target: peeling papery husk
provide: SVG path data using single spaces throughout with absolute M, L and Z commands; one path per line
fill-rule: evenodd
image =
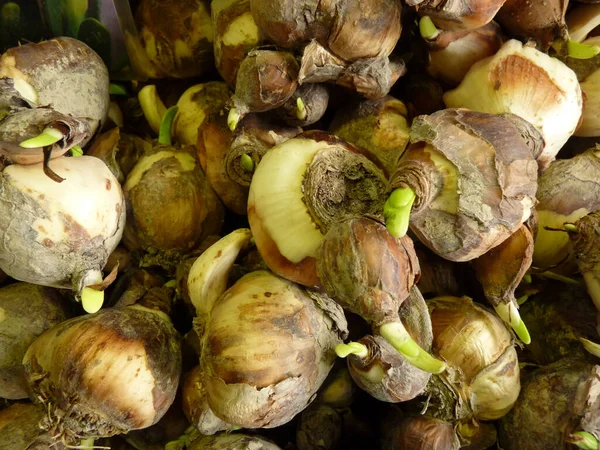
M 218 417 L 231 424 L 248 428 L 271 428 L 287 423 L 308 405 L 328 374 L 336 358 L 334 347 L 347 336 L 346 324 L 342 309 L 334 301 L 323 295 L 312 293 L 290 282 L 265 271 L 256 271 L 242 277 L 216 301 L 204 329 L 201 362 L 204 373 L 202 382 L 206 388 L 209 405 Z
M 242 186 L 249 188 L 253 175 L 253 171 L 245 170 L 240 158 L 246 154 L 252 161 L 254 168 L 259 163 L 265 153 L 274 146 L 296 136 L 302 132 L 302 128 L 298 127 L 282 125 L 276 121 L 264 115 L 256 114 L 249 114 L 242 119 L 238 124 L 233 135 L 227 154 L 226 161 L 227 173 L 230 178 Z
M 475 273 L 483 288 L 486 298 L 494 307 L 502 303 L 516 302 L 515 291 L 532 263 L 534 244 L 533 235 L 527 224 L 523 224 L 518 230 L 500 244 L 478 258 L 474 259 L 472 263 Z
M 54 128 L 61 132 L 64 137 L 51 146 L 49 159 L 54 159 L 64 155 L 73 145 L 81 145 L 90 134 L 90 130 L 86 122 L 60 113 L 50 108 L 41 107 L 32 109 L 23 109 L 8 116 L 0 122 L 0 159 L 2 164 L 34 164 L 42 162 L 45 158 L 44 153 L 46 149 L 41 147 L 33 148 L 25 148 L 18 145 L 22 142 L 37 136 L 47 127 Z
M 584 431 L 594 435 L 597 440 L 600 435 L 600 367 L 580 360 L 566 358 L 536 370 L 524 380 L 521 396 L 510 413 L 501 420 L 499 425 L 499 445 L 506 450 L 540 450 L 570 448 L 566 440 L 572 433 Z
M 230 434 L 224 433 L 216 436 L 204 437 L 195 440 L 188 446 L 188 450 L 281 450 L 281 448 L 271 441 L 255 435 L 247 435 L 239 433 Z
M 109 308 L 95 314 L 73 318 L 45 332 L 30 346 L 23 360 L 26 378 L 34 401 L 41 404 L 47 413 L 39 425 L 59 441 L 70 444 L 81 438 L 108 437 L 155 424 L 166 412 L 174 400 L 180 376 L 181 362 L 179 337 L 166 313 L 149 307 L 135 305 L 124 308 Z M 149 306 L 155 301 L 163 301 L 159 289 L 153 291 Z
M 407 70 L 402 60 L 390 60 L 388 56 L 361 59 L 351 63 L 345 61 L 332 54 L 324 47 L 314 40 L 304 48 L 299 75 L 299 84 L 310 83 L 331 82 L 354 91 L 367 98 L 374 99 L 381 98 L 388 94 L 394 84 Z
M 444 101 L 448 107 L 462 107 L 491 114 L 510 113 L 518 115 L 532 124 L 542 133 L 545 143 L 544 152 L 538 159 L 541 168 L 545 169 L 577 128 L 582 114 L 583 102 L 582 93 L 575 73 L 562 62 L 516 40 L 508 40 L 494 56 L 480 61 L 471 68 L 459 86 L 444 95 Z
M 350 61 L 366 58 L 389 56 L 394 48 L 400 36 L 401 30 L 400 14 L 402 6 L 393 0 L 372 0 L 361 2 L 349 0 L 337 0 L 329 2 L 296 1 L 288 2 L 269 0 L 251 0 L 252 14 L 259 27 L 275 44 L 285 48 L 297 47 L 315 39 L 341 58 Z
M 234 426 L 225 422 L 216 416 L 208 404 L 208 400 L 205 386 L 202 383 L 203 374 L 198 364 L 194 369 L 185 375 L 183 380 L 182 395 L 182 409 L 190 423 L 194 426 L 204 435 L 212 435 L 221 431 L 232 431 Z
M 137 8 L 135 18 L 141 44 L 147 58 L 144 67 L 147 72 L 142 75 L 152 78 L 162 78 L 166 77 L 179 78 L 191 77 L 200 75 L 213 65 L 213 32 L 210 11 L 210 2 L 206 0 L 179 0 L 174 8 L 173 1 L 165 0 L 141 0 Z
M 274 272 L 300 284 L 315 287 L 320 285 L 316 271 L 316 256 L 317 248 L 331 224 L 348 217 L 366 215 L 381 215 L 387 189 L 387 183 L 383 172 L 372 162 L 361 154 L 361 150 L 333 135 L 320 131 L 310 131 L 277 145 L 267 152 L 257 167 L 253 177 L 248 198 L 248 218 L 257 247 L 269 268 Z
M 277 108 L 285 103 L 295 91 L 298 85 L 298 76 L 299 66 L 293 54 L 281 51 L 257 49 L 250 52 L 241 64 L 237 76 L 235 93 L 231 100 L 240 115 L 250 112 L 262 112 Z
M 492 115 L 461 109 L 446 109 L 430 115 L 416 117 L 411 128 L 411 143 L 402 156 L 394 174 L 390 178 L 391 188 L 410 188 L 417 194 L 411 214 L 410 227 L 420 241 L 440 256 L 453 261 L 468 261 L 480 256 L 506 239 L 527 220 L 535 203 L 538 166 L 533 155 L 540 141 L 539 133 L 523 120 L 515 117 Z
M 408 401 L 422 393 L 430 378 L 431 374 L 417 368 L 409 362 L 386 340 L 380 336 L 365 336 L 357 342 L 366 346 L 369 352 L 369 356 L 363 359 L 355 355 L 349 355 L 347 360 L 350 374 L 357 385 L 372 396 L 381 401 L 393 403 Z M 418 345 L 427 351 L 431 350 L 431 345 L 433 338 L 430 316 L 425 301 L 417 288 L 413 287 L 409 296 L 402 304 L 399 311 L 402 322 L 411 336 Z
M 0 268 L 15 279 L 48 286 L 72 289 L 78 294 L 86 286 L 100 283 L 103 269 L 109 256 L 120 241 L 125 223 L 125 206 L 123 193 L 119 184 L 104 163 L 95 157 L 85 156 L 64 157 L 53 160 L 52 169 L 65 180 L 58 184 L 43 174 L 42 163 L 25 166 L 14 164 L 6 167 L 0 176 Z
M 585 98 L 581 123 L 574 134 L 581 137 L 596 137 L 600 136 L 600 69 L 595 71 L 584 79 L 580 84 L 582 90 Z
M 3 438 L 0 442 L 0 450 L 65 450 L 65 446 L 61 443 L 54 440 L 50 434 L 40 429 L 39 424 L 44 417 L 46 413 L 40 406 L 29 403 L 23 403 L 19 402 L 11 405 L 7 408 L 0 411 L 0 434 Z
M 454 424 L 426 416 L 414 416 L 412 417 L 405 417 L 399 420 L 388 430 L 387 435 L 382 448 L 384 450 L 457 450 L 461 447 L 460 442 L 454 430 Z
M 387 177 L 394 171 L 400 156 L 408 144 L 409 134 L 408 111 L 403 102 L 391 96 L 387 96 L 380 99 L 355 102 L 338 109 L 329 127 L 330 132 L 352 144 L 367 150 L 370 155 L 370 159 L 378 161 L 378 165 L 384 168 Z
M 570 235 L 574 248 L 575 257 L 579 273 L 582 275 L 587 286 L 589 294 L 597 308 L 600 312 L 600 230 L 599 226 L 600 218 L 600 212 L 596 211 L 578 220 L 575 224 L 577 228 L 577 232 Z
M 569 2 L 568 0 L 547 0 L 543 2 L 524 0 L 507 0 L 494 18 L 512 36 L 525 40 L 533 39 L 540 50 L 547 51 L 552 43 L 556 40 L 564 40 L 568 38 L 567 26 L 565 22 L 565 16 Z
M 493 21 L 484 26 L 468 32 L 452 32 L 442 31 L 433 41 L 428 41 L 429 53 L 429 63 L 427 69 L 428 73 L 435 78 L 453 86 L 458 85 L 472 66 L 477 62 L 496 53 L 504 41 L 500 27 Z
M 211 14 L 214 31 L 214 52 L 216 68 L 223 79 L 231 86 L 235 86 L 238 69 L 246 54 L 254 48 L 261 44 L 264 38 L 253 18 L 251 13 L 250 0 L 216 0 L 211 2 Z
M 108 70 L 99 55 L 81 41 L 68 37 L 59 37 L 37 43 L 30 43 L 9 49 L 0 58 L 0 78 L 6 77 L 24 81 L 33 89 L 34 98 L 26 98 L 40 106 L 49 105 L 56 111 L 88 122 L 89 134 L 81 144 L 83 146 L 87 143 L 106 120 L 110 103 Z
M 6 77 L 4 78 L 0 78 L 0 121 L 11 113 L 24 109 L 35 108 L 36 104 L 22 96 L 16 88 L 14 84 L 15 80 Z
M 435 25 L 442 30 L 457 31 L 470 31 L 481 27 L 492 21 L 494 17 L 506 0 L 468 0 L 464 1 L 444 0 L 408 0 L 407 5 L 414 8 L 418 12 L 419 16 L 429 16 Z
M 570 272 L 575 270 L 573 262 L 572 247 L 567 232 L 554 231 L 550 229 L 561 229 L 565 223 L 573 223 L 588 214 L 600 209 L 600 153 L 598 149 L 591 149 L 570 159 L 553 161 L 539 179 L 537 195 L 538 203 L 536 209 L 538 214 L 539 224 L 534 246 L 533 264 L 536 268 L 566 271 Z
M 434 336 L 432 350 L 434 354 L 444 359 L 449 364 L 446 373 L 433 376 L 427 388 L 430 398 L 427 406 L 429 413 L 446 420 L 495 420 L 507 413 L 517 399 L 520 391 L 519 370 L 517 354 L 514 348 L 512 334 L 506 326 L 495 314 L 466 297 L 457 297 L 443 296 L 429 301 Z
M 392 236 L 381 222 L 365 217 L 355 217 L 341 220 L 331 225 L 317 249 L 317 273 L 326 292 L 344 308 L 361 316 L 374 327 L 378 327 L 386 323 L 398 320 L 398 309 L 407 297 L 414 284 L 418 279 L 420 271 L 412 240 L 407 236 L 397 239 Z

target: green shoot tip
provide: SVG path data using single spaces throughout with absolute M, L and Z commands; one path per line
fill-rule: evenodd
M 27 148 L 37 148 L 50 146 L 54 144 L 64 138 L 64 134 L 56 128 L 46 127 L 40 134 L 32 138 L 26 140 L 20 143 L 20 147 Z
M 423 16 L 419 22 L 419 30 L 422 37 L 427 40 L 435 39 L 440 33 L 440 32 L 435 25 L 432 20 L 429 16 Z
M 84 309 L 87 313 L 92 314 L 98 312 L 101 308 L 103 304 L 104 298 L 104 291 L 99 291 L 85 286 L 81 292 L 81 302 Z

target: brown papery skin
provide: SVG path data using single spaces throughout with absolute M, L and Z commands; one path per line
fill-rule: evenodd
M 164 256 L 165 260 L 158 262 L 168 268 L 181 257 L 186 255 L 201 243 L 204 238 L 211 234 L 217 234 L 221 228 L 224 216 L 224 207 L 209 184 L 196 159 L 196 150 L 192 147 L 178 148 L 166 145 L 158 145 L 148 154 L 141 158 L 130 174 L 124 186 L 128 209 L 128 219 L 126 223 L 126 247 L 135 251 L 137 242 L 147 252 Z M 132 181 L 140 168 L 161 154 L 160 158 L 155 161 L 145 170 L 137 183 Z M 178 156 L 186 159 L 187 163 L 182 163 Z
M 187 448 L 190 450 L 281 450 L 281 448 L 272 442 L 258 436 L 238 433 L 232 434 L 224 433 L 216 436 L 206 437 L 201 437 L 193 441 Z
M 485 293 L 486 297 L 494 307 L 501 303 L 505 303 L 516 300 L 514 293 L 532 263 L 534 245 L 533 234 L 525 223 L 517 231 L 499 245 L 472 261 L 472 265 Z
M 326 292 L 344 308 L 361 316 L 374 327 L 398 320 L 398 310 L 403 301 L 408 297 L 411 288 L 419 277 L 420 269 L 412 241 L 407 235 L 398 240 L 390 234 L 382 223 L 368 218 L 350 218 L 332 225 L 323 239 L 317 250 L 317 273 Z
M 186 78 L 200 75 L 213 65 L 213 33 L 210 15 L 210 2 L 206 0 L 179 0 L 175 3 L 171 0 L 141 0 L 135 14 L 135 19 L 141 43 L 147 54 L 147 60 L 144 69 L 148 72 L 143 74 L 152 78 L 170 77 L 175 78 Z M 176 54 L 178 45 L 184 45 L 190 54 L 180 55 Z
M 445 109 L 427 116 L 418 116 L 412 124 L 410 137 L 411 143 L 402 156 L 395 172 L 390 179 L 391 188 L 410 187 L 417 196 L 411 214 L 410 227 L 421 242 L 442 257 L 454 261 L 468 261 L 478 257 L 507 239 L 529 217 L 535 201 L 538 166 L 532 154 L 532 149 L 523 137 L 523 128 L 501 116 L 476 112 L 463 109 Z M 540 134 L 531 127 L 532 139 Z
M 334 348 L 346 334 L 342 310 L 331 300 L 320 296 L 318 303 L 301 287 L 265 271 L 256 271 L 244 276 L 219 298 L 212 310 L 202 338 L 203 348 L 201 362 L 205 375 L 201 381 L 206 387 L 209 405 L 218 417 L 232 424 L 249 428 L 272 428 L 288 422 L 308 405 L 326 377 L 336 358 Z M 328 311 L 333 311 L 333 318 Z
M 65 139 L 57 142 L 52 147 L 50 158 L 54 159 L 64 155 L 73 145 L 83 145 L 92 134 L 86 119 L 79 120 L 71 116 L 60 113 L 50 108 L 36 108 L 32 109 L 23 109 L 19 111 L 14 111 L 0 122 L 0 170 L 6 163 L 23 164 L 36 164 L 44 161 L 43 147 L 33 148 L 23 148 L 19 144 L 24 141 L 39 135 L 44 128 L 49 127 L 58 129 L 65 135 Z
M 294 48 L 307 43 L 314 38 L 337 56 L 350 62 L 360 59 L 386 56 L 390 55 L 400 36 L 401 30 L 400 14 L 401 6 L 396 0 L 371 0 L 359 2 L 352 0 L 335 0 L 324 2 L 317 2 L 304 0 L 300 1 L 251 0 L 251 8 L 255 21 L 272 42 L 284 48 Z
M 24 368 L 32 399 L 43 404 L 48 413 L 42 425 L 61 441 L 72 443 L 79 437 L 108 437 L 155 424 L 166 412 L 174 400 L 180 376 L 181 360 L 179 336 L 165 315 L 135 306 L 120 309 L 110 308 L 93 315 L 82 316 L 68 320 L 42 334 L 29 348 L 23 360 Z
M 247 211 L 248 187 L 241 185 L 229 177 L 227 170 L 227 157 L 232 138 L 232 133 L 227 124 L 227 116 L 215 114 L 208 117 L 202 124 L 198 130 L 197 152 L 200 163 L 208 181 L 223 204 L 234 213 L 240 215 L 245 215 Z
M 66 36 L 37 43 L 30 43 L 9 49 L 0 58 L 0 77 L 22 78 L 34 87 L 37 92 L 39 105 L 49 105 L 58 112 L 87 121 L 90 131 L 89 136 L 79 145 L 84 146 L 104 123 L 107 117 L 110 104 L 108 70 L 99 55 L 81 41 Z
M 483 26 L 492 21 L 494 17 L 506 0 L 468 0 L 464 1 L 430 0 L 421 1 L 417 0 L 408 0 L 407 4 L 415 9 L 420 16 L 430 16 L 435 25 L 442 30 L 457 31 L 469 31 Z
M 253 30 L 244 30 L 244 40 L 233 44 L 226 37 L 228 32 L 235 32 L 241 30 L 234 30 L 235 26 L 239 26 L 235 19 L 247 21 L 248 23 L 253 22 L 250 6 L 250 0 L 217 0 L 212 2 L 211 9 L 211 13 L 214 31 L 214 51 L 216 68 L 223 79 L 232 87 L 236 84 L 237 73 L 240 65 L 246 56 L 246 54 L 259 45 L 264 39 L 261 34 L 260 30 L 256 29 L 256 35 L 252 34 Z
M 570 159 L 553 161 L 539 179 L 539 187 L 537 193 L 538 204 L 536 208 L 540 219 L 540 224 L 535 242 L 533 265 L 542 269 L 551 267 L 555 270 L 574 271 L 573 248 L 567 233 L 548 231 L 544 227 L 559 228 L 566 222 L 574 222 L 590 213 L 600 209 L 600 183 L 598 182 L 600 174 L 600 160 L 596 149 L 591 149 Z
M 382 448 L 384 450 L 457 450 L 461 447 L 454 430 L 453 424 L 435 419 L 427 416 L 416 416 L 414 417 L 408 417 L 403 419 L 389 431 L 388 436 Z
M 528 376 L 524 382 L 521 395 L 511 412 L 499 422 L 499 445 L 506 450 L 531 450 L 570 449 L 576 447 L 564 441 L 570 434 L 579 431 L 586 431 L 596 436 L 600 434 L 600 400 L 599 396 L 600 370 L 599 366 L 573 359 L 566 358 L 539 369 Z
M 409 132 L 408 111 L 403 102 L 391 96 L 387 96 L 380 99 L 362 101 L 339 109 L 328 129 L 334 134 L 351 143 L 368 151 L 370 159 L 378 161 L 380 166 L 384 168 L 385 173 L 388 178 L 394 170 L 402 153 L 408 144 Z
M 212 435 L 221 431 L 233 431 L 233 426 L 219 419 L 210 408 L 205 387 L 202 383 L 203 374 L 200 365 L 198 365 L 184 376 L 182 390 L 182 408 L 185 415 L 189 422 L 197 428 L 203 435 Z
M 71 316 L 66 299 L 62 299 L 57 289 L 21 282 L 0 288 L 0 398 L 19 399 L 29 397 L 23 375 L 22 359 L 31 343 L 46 330 L 66 320 Z
M 231 100 L 241 114 L 249 112 L 264 112 L 281 106 L 291 97 L 298 85 L 297 81 L 299 68 L 295 58 L 291 53 L 268 50 L 256 50 L 249 53 L 241 64 L 237 76 L 235 93 Z
M 439 417 L 449 420 L 495 420 L 506 414 L 514 404 L 520 392 L 519 369 L 517 355 L 514 347 L 512 334 L 502 320 L 493 313 L 482 306 L 473 302 L 470 298 L 445 296 L 433 299 L 428 302 L 434 334 L 432 353 L 448 363 L 448 371 L 432 379 L 429 388 L 433 394 L 431 398 L 432 411 Z
M 569 2 L 568 0 L 547 0 L 543 2 L 524 0 L 507 0 L 494 18 L 496 19 L 511 36 L 515 36 L 525 40 L 534 39 L 539 49 L 546 52 L 556 39 L 567 39 L 568 33 L 565 16 Z

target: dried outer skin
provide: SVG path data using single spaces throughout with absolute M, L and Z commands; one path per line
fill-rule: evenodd
M 312 39 L 326 39 L 332 22 L 329 11 L 337 0 L 331 0 L 324 2 L 316 0 L 305 0 L 289 2 L 284 2 L 280 0 L 250 0 L 251 11 L 255 21 L 261 31 L 267 36 L 270 41 L 283 48 L 294 48 Z
M 400 14 L 401 5 L 393 0 L 372 0 L 361 2 L 350 0 L 336 0 L 322 1 L 308 0 L 285 2 L 270 0 L 251 0 L 251 10 L 258 27 L 276 44 L 284 48 L 292 48 L 300 46 L 314 39 L 337 56 L 350 62 L 365 58 L 382 57 L 389 56 L 400 36 L 401 30 Z
M 135 14 L 135 19 L 141 43 L 149 60 L 149 65 L 146 69 L 150 78 L 186 78 L 200 75 L 213 65 L 213 32 L 210 14 L 210 2 L 206 0 L 179 0 L 175 3 L 171 0 L 141 0 Z
M 408 144 L 409 134 L 408 111 L 403 102 L 391 96 L 386 96 L 380 99 L 361 101 L 339 109 L 329 127 L 329 131 L 350 143 L 368 151 L 371 159 L 376 159 L 384 170 L 388 178 L 394 170 L 400 156 Z
M 429 301 L 434 336 L 432 350 L 436 356 L 445 360 L 449 366 L 448 370 L 442 375 L 432 377 L 427 389 L 431 397 L 428 408 L 430 414 L 445 420 L 494 420 L 500 418 L 512 407 L 520 392 L 519 369 L 517 355 L 514 348 L 512 335 L 504 323 L 494 314 L 482 306 L 472 302 L 468 297 L 459 297 L 442 296 Z
M 299 86 L 294 93 L 283 105 L 273 112 L 276 117 L 280 117 L 287 124 L 291 126 L 304 127 L 313 124 L 322 118 L 326 111 L 329 100 L 329 90 L 326 84 L 319 83 L 304 84 Z M 298 108 L 297 103 L 299 97 L 304 105 L 306 116 L 302 119 L 298 118 Z
M 569 449 L 574 447 L 564 441 L 569 434 L 578 431 L 586 431 L 594 435 L 597 439 L 600 435 L 600 367 L 575 359 L 566 358 L 534 371 L 524 381 L 521 396 L 510 413 L 499 422 L 499 443 L 505 450 L 528 450 Z
M 242 186 L 249 188 L 253 173 L 243 169 L 240 164 L 240 157 L 245 154 L 251 158 L 256 168 L 263 156 L 268 150 L 276 145 L 296 136 L 302 132 L 302 128 L 298 126 L 293 126 L 281 125 L 281 122 L 275 120 L 275 114 L 272 118 L 265 115 L 257 114 L 249 114 L 240 120 L 233 134 L 226 159 L 227 174 L 231 180 L 233 180 Z
M 313 129 L 270 149 L 262 160 L 255 173 L 248 198 L 248 219 L 259 250 L 270 269 L 282 276 L 306 286 L 319 287 L 320 283 L 316 271 L 316 250 L 323 236 L 332 224 L 345 218 L 360 215 L 378 216 L 382 214 L 387 188 L 387 182 L 382 171 L 364 155 L 362 150 L 329 133 Z M 288 260 L 289 235 L 280 233 L 280 227 L 271 227 L 263 223 L 270 212 L 262 196 L 271 193 L 270 189 L 253 183 L 260 176 L 277 176 L 279 173 L 271 174 L 273 160 L 283 155 L 289 151 L 310 155 L 307 168 L 305 163 L 294 167 L 302 177 L 299 195 L 303 198 L 301 208 L 306 207 L 309 212 L 304 223 L 313 231 L 311 242 L 303 243 L 302 248 Z M 280 179 L 276 182 L 281 185 L 285 180 Z
M 379 336 L 365 336 L 359 342 L 367 346 L 370 352 L 369 358 L 363 360 L 355 355 L 350 355 L 347 359 L 347 364 L 351 375 L 356 384 L 378 400 L 392 403 L 407 401 L 422 393 L 431 376 L 408 362 L 384 339 Z M 433 338 L 432 326 L 427 305 L 418 289 L 413 287 L 408 298 L 403 302 L 399 310 L 399 314 L 402 322 L 413 339 L 425 350 L 430 351 Z M 380 369 L 384 375 L 380 382 L 371 381 L 368 375 L 373 368 L 375 374 Z
M 567 233 L 555 232 L 546 229 L 546 227 L 555 228 L 562 228 L 565 222 L 573 223 L 590 213 L 600 209 L 600 185 L 598 181 L 600 174 L 600 154 L 597 149 L 591 149 L 568 160 L 557 160 L 551 163 L 549 167 L 539 179 L 537 195 L 538 203 L 536 209 L 538 213 L 539 223 L 533 258 L 533 265 L 540 268 L 549 268 L 564 262 L 568 264 L 568 260 L 573 257 L 571 242 Z
M 0 58 L 0 77 L 21 78 L 33 86 L 38 94 L 38 105 L 50 107 L 60 113 L 88 122 L 89 134 L 81 145 L 86 144 L 106 120 L 110 104 L 108 70 L 99 56 L 90 48 L 82 42 L 68 37 L 61 37 L 37 43 L 30 43 L 9 49 Z
M 3 437 L 0 441 L 0 450 L 47 450 L 49 449 L 64 450 L 65 446 L 61 443 L 54 440 L 50 435 L 39 428 L 39 423 L 43 418 L 45 414 L 44 409 L 31 403 L 23 403 L 19 402 L 13 404 L 0 412 L 0 435 Z
M 342 415 L 335 409 L 325 404 L 314 403 L 302 412 L 296 433 L 296 444 L 299 450 L 334 450 L 338 445 L 341 438 L 343 423 Z
M 426 416 L 415 416 L 401 419 L 389 432 L 383 445 L 382 450 L 458 450 L 461 446 L 457 436 L 454 430 L 454 424 Z
M 209 437 L 204 437 L 194 440 L 188 448 L 188 450 L 281 450 L 279 446 L 263 438 L 256 436 L 245 435 L 240 433 L 230 434 L 225 433 Z
M 482 27 L 491 21 L 503 5 L 506 0 L 412 0 L 408 0 L 407 5 L 412 6 L 418 12 L 420 16 L 430 16 L 436 27 L 444 30 L 457 31 L 467 31 Z
M 18 146 L 21 142 L 39 135 L 45 127 L 50 126 L 58 129 L 66 136 L 52 146 L 51 158 L 55 159 L 63 155 L 74 145 L 82 145 L 91 134 L 88 124 L 85 120 L 79 120 L 74 117 L 60 113 L 53 109 L 44 107 L 39 107 L 32 109 L 22 109 L 9 115 L 0 122 L 0 160 L 5 164 L 35 164 L 44 161 L 43 148 L 25 148 Z
M 529 0 L 506 0 L 502 7 L 498 12 L 495 18 L 511 36 L 515 36 L 525 40 L 531 39 L 535 40 L 539 49 L 543 51 L 547 51 L 552 43 L 557 39 L 562 40 L 568 38 L 568 33 L 567 26 L 565 22 L 565 16 L 569 2 L 568 0 L 551 0 L 544 3 L 528 1 Z
M 582 274 L 589 272 L 597 273 L 600 260 L 600 229 L 599 225 L 600 215 L 600 211 L 595 211 L 579 219 L 575 223 L 578 231 L 570 236 L 574 246 L 574 251 L 579 271 Z
M 527 346 L 527 356 L 533 358 L 534 363 L 546 365 L 567 357 L 575 357 L 581 360 L 591 360 L 595 358 L 583 348 L 580 338 L 585 338 L 594 342 L 600 341 L 600 336 L 596 330 L 597 320 L 597 311 L 586 290 L 586 286 L 581 284 L 573 285 L 548 281 L 543 291 L 528 299 L 520 308 L 520 313 L 531 334 L 531 344 Z
M 501 243 L 517 230 L 529 216 L 536 200 L 538 166 L 532 155 L 531 149 L 523 139 L 520 131 L 511 121 L 499 116 L 460 109 L 446 109 L 427 116 L 418 116 L 411 127 L 411 143 L 400 159 L 399 165 L 390 180 L 390 187 L 411 187 L 417 196 L 411 215 L 410 227 L 420 241 L 440 256 L 453 261 L 468 261 L 480 256 Z
M 240 66 L 237 77 L 235 93 L 231 100 L 241 115 L 250 112 L 264 112 L 281 106 L 291 97 L 298 85 L 298 75 L 299 67 L 295 58 L 291 53 L 271 50 L 254 50 L 248 54 Z
M 71 315 L 66 300 L 62 298 L 57 290 L 51 288 L 20 282 L 0 288 L 0 398 L 15 399 L 27 398 L 28 394 L 23 376 L 22 359 L 29 345 L 41 334 L 48 329 L 68 319 Z
M 92 315 L 81 316 L 68 320 L 44 333 L 30 346 L 23 360 L 32 400 L 43 403 L 49 412 L 42 425 L 66 442 L 72 442 L 77 436 L 94 437 L 108 437 L 155 424 L 166 412 L 174 400 L 181 372 L 181 351 L 179 337 L 167 316 L 163 313 L 136 305 L 122 309 L 109 308 Z
M 202 381 L 206 387 L 209 405 L 218 417 L 229 423 L 247 428 L 272 428 L 288 422 L 308 405 L 328 374 L 336 358 L 334 348 L 347 334 L 342 309 L 324 295 L 316 303 L 302 287 L 264 271 L 256 271 L 244 276 L 219 298 L 212 310 L 203 333 L 201 363 L 205 375 Z M 327 310 L 336 311 L 337 318 L 333 317 Z
M 232 431 L 234 427 L 232 425 L 225 422 L 216 416 L 208 404 L 206 389 L 202 382 L 203 375 L 200 365 L 197 365 L 192 371 L 186 374 L 183 379 L 182 396 L 182 408 L 189 422 L 193 425 L 204 435 L 213 435 L 221 431 Z
M 223 79 L 231 86 L 235 86 L 237 74 L 240 65 L 249 51 L 261 44 L 264 38 L 252 16 L 250 5 L 250 0 L 216 0 L 211 3 L 211 14 L 214 32 L 214 52 L 216 68 Z
M 198 130 L 198 137 L 197 148 L 199 161 L 208 181 L 224 205 L 235 214 L 245 215 L 247 211 L 248 187 L 241 185 L 229 177 L 227 170 L 227 161 L 232 135 L 227 124 L 227 117 L 224 115 L 212 114 L 205 120 Z
M 178 261 L 192 251 L 209 235 L 219 233 L 224 217 L 224 208 L 206 178 L 195 155 L 196 151 L 193 147 L 176 147 L 165 145 L 157 145 L 152 151 L 142 156 L 129 174 L 124 187 L 125 196 L 127 200 L 128 219 L 126 225 L 125 246 L 135 252 L 138 244 L 149 254 L 152 260 L 156 257 L 156 262 L 149 260 L 148 263 L 161 265 L 168 270 L 173 270 Z
M 8 115 L 15 111 L 32 108 L 36 105 L 23 97 L 14 87 L 14 80 L 11 78 L 5 77 L 0 79 L 0 121 L 4 119 Z
M 399 39 L 401 32 L 401 4 L 394 0 L 371 0 L 359 2 L 352 0 L 337 0 L 330 3 L 333 8 L 329 11 L 333 19 L 328 32 L 327 39 L 320 42 L 334 54 L 349 62 L 354 62 L 360 59 L 378 58 L 390 56 Z
M 172 126 L 172 132 L 175 141 L 182 145 L 196 145 L 198 138 L 199 129 L 207 118 L 216 114 L 225 115 L 224 111 L 227 103 L 230 99 L 231 93 L 226 83 L 219 81 L 211 81 L 203 83 L 197 84 L 187 89 L 181 96 L 177 102 L 179 109 Z
M 60 175 L 65 176 L 65 181 L 58 183 L 36 172 L 42 172 L 42 164 L 24 166 L 15 164 L 5 168 L 0 177 L 0 269 L 15 279 L 48 286 L 78 290 L 89 283 L 86 277 L 90 274 L 100 274 L 110 254 L 117 246 L 122 236 L 125 220 L 124 197 L 120 185 L 103 162 L 96 158 L 84 155 L 74 158 L 59 158 L 53 161 L 52 167 Z M 88 202 L 89 209 L 82 210 L 79 202 Z M 89 280 L 96 284 L 100 280 Z
M 534 247 L 533 234 L 525 222 L 519 229 L 503 242 L 478 258 L 472 260 L 472 266 L 478 279 L 483 287 L 486 298 L 492 305 L 496 306 L 501 303 L 507 303 L 516 300 L 514 292 L 531 266 Z
M 321 242 L 317 251 L 317 273 L 326 292 L 342 307 L 361 316 L 374 327 L 398 320 L 398 310 L 403 301 L 407 298 L 420 273 L 419 263 L 415 253 L 412 240 L 407 236 L 397 239 L 390 234 L 382 223 L 369 218 L 361 217 L 348 219 L 332 224 Z

